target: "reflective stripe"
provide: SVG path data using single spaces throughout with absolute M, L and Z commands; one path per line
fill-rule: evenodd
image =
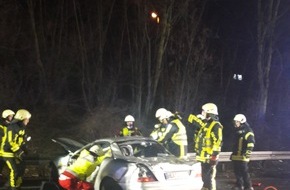
M 6 163 L 6 164 L 10 170 L 10 177 L 9 175 L 10 181 L 10 186 L 12 187 L 16 187 L 15 170 L 14 172 L 11 162 L 7 160 Z
M 254 136 L 254 133 L 250 132 L 248 132 L 245 136 L 245 140 L 247 140 L 250 135 Z
M 254 143 L 249 143 L 248 142 L 247 147 L 254 147 Z
M 2 157 L 14 157 L 14 153 L 12 152 L 1 152 Z

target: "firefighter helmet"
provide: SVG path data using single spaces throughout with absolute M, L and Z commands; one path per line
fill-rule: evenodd
M 156 111 L 155 116 L 158 120 L 160 116 L 164 115 L 167 111 L 165 108 L 160 108 Z
M 19 120 L 23 121 L 22 120 L 26 119 L 30 119 L 31 117 L 31 113 L 28 111 L 24 109 L 21 109 L 17 111 L 14 117 L 15 119 Z
M 98 145 L 96 145 L 92 146 L 89 150 L 91 152 L 99 156 L 103 156 L 104 154 L 104 152 L 102 148 Z
M 202 106 L 202 110 L 206 112 L 206 113 L 218 115 L 218 110 L 217 106 L 213 103 L 207 103 Z
M 124 120 L 126 122 L 135 122 L 135 120 L 133 116 L 131 115 L 127 115 Z
M 2 114 L 2 118 L 4 118 L 4 119 L 8 117 L 10 115 L 15 115 L 15 112 L 9 109 L 7 109 L 3 111 Z
M 164 108 L 159 108 L 156 112 L 155 117 L 160 120 L 166 119 L 172 116 L 173 116 L 172 112 L 169 111 Z
M 245 123 L 247 121 L 245 115 L 241 114 L 237 114 L 236 116 L 235 114 L 234 121 L 239 121 L 241 123 Z

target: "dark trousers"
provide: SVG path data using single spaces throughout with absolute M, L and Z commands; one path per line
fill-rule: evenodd
M 252 186 L 252 185 L 249 172 L 248 166 L 248 162 L 240 161 L 232 161 L 233 165 L 234 172 L 236 177 L 236 184 L 238 187 L 251 188 Z
M 188 149 L 187 145 L 179 145 L 177 144 L 172 141 L 168 142 L 165 146 L 172 154 L 178 157 L 182 157 L 187 155 L 188 151 L 187 149 Z
M 216 166 L 211 165 L 208 163 L 201 163 L 202 173 L 202 175 L 203 187 L 208 189 L 211 190 L 216 190 L 216 179 L 215 181 L 216 173 Z
M 22 182 L 22 176 L 24 175 L 25 169 L 25 163 L 21 160 L 17 158 L 11 157 L 3 157 L 3 159 L 5 162 L 8 168 L 10 173 L 9 176 L 9 185 L 11 188 L 15 188 L 20 187 L 20 186 Z

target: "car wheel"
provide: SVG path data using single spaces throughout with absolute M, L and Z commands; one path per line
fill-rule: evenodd
M 122 188 L 112 179 L 106 179 L 102 181 L 100 190 L 122 190 Z

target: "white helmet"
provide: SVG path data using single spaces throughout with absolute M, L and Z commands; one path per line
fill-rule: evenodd
M 92 146 L 89 150 L 91 152 L 99 156 L 103 156 L 104 154 L 104 152 L 102 148 L 98 145 L 96 145 Z
M 156 111 L 155 116 L 157 118 L 158 118 L 162 115 L 163 115 L 168 111 L 164 108 L 160 108 Z
M 206 112 L 207 113 L 218 115 L 218 110 L 217 106 L 213 103 L 207 103 L 202 106 L 202 110 Z
M 239 121 L 241 123 L 245 123 L 247 121 L 245 115 L 241 114 L 237 114 L 234 118 L 234 121 Z
M 4 119 L 8 117 L 10 115 L 15 115 L 15 112 L 11 111 L 13 110 L 8 109 L 6 111 L 5 109 L 2 113 L 2 118 L 4 118 Z
M 133 116 L 131 115 L 127 115 L 124 120 L 126 122 L 135 122 L 135 120 Z
M 160 120 L 168 118 L 174 115 L 169 111 L 164 108 L 159 108 L 156 112 L 155 117 Z

